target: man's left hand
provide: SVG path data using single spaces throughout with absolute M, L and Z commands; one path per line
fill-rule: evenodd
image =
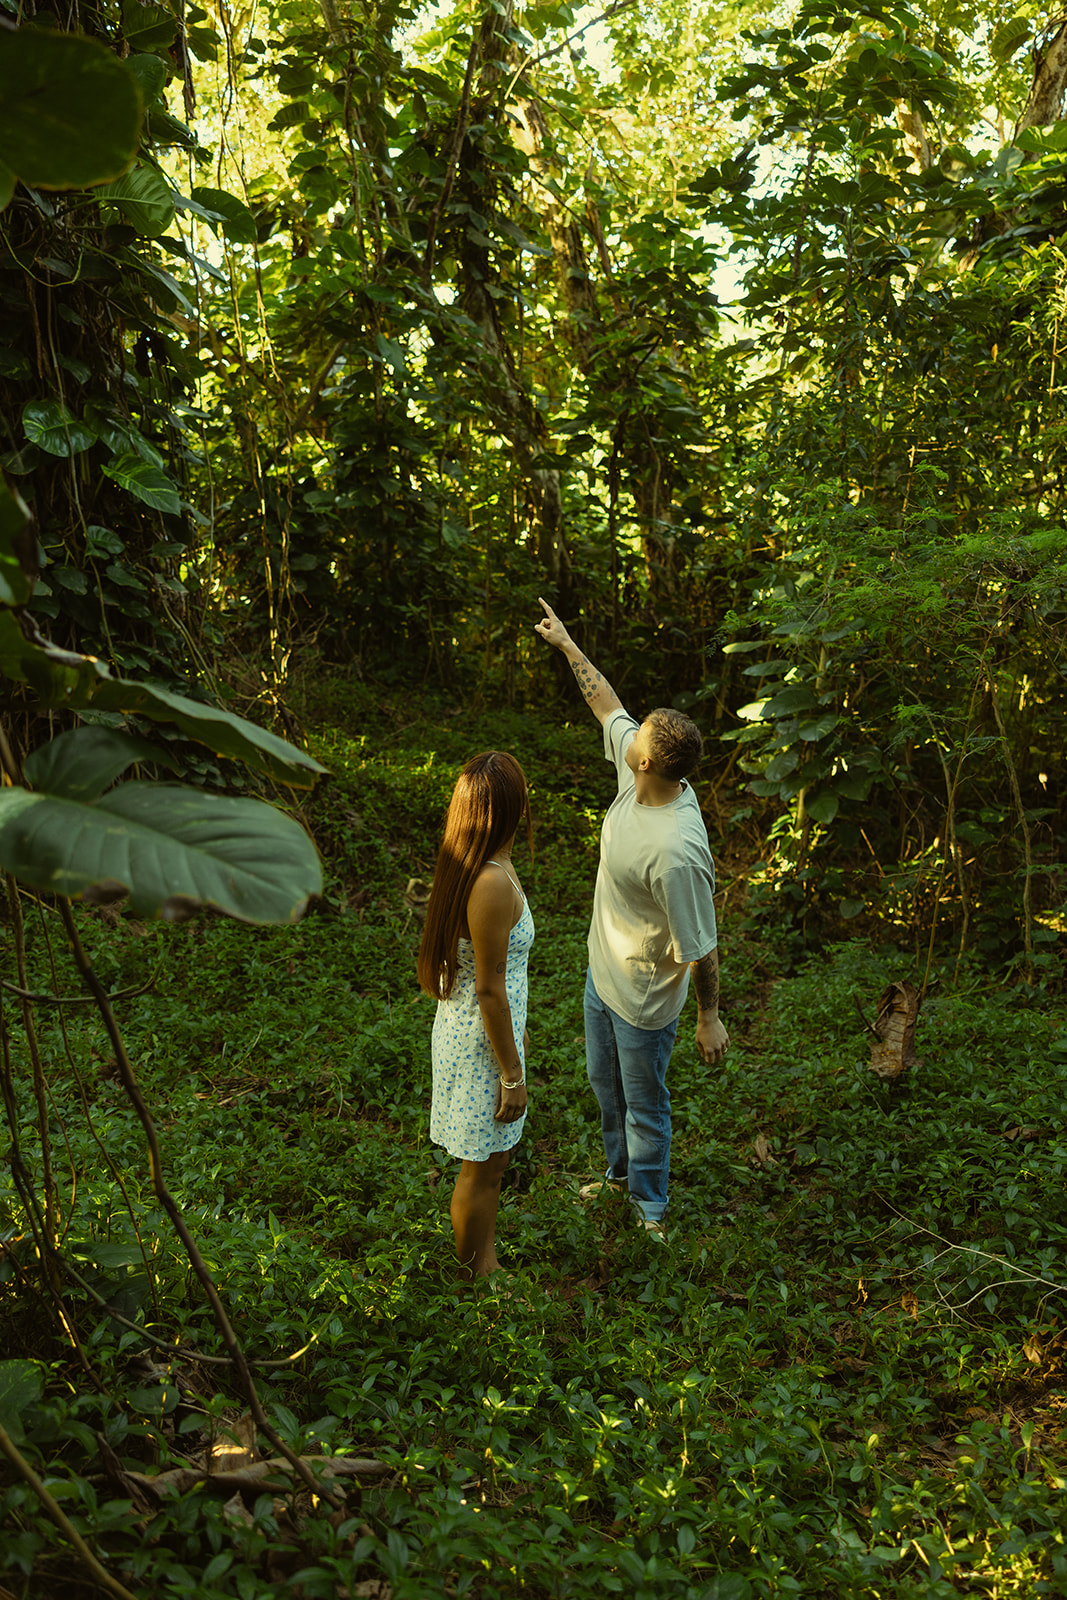
M 696 1034 L 697 1047 L 701 1060 L 708 1064 L 720 1063 L 724 1058 L 730 1043 L 729 1036 L 724 1024 L 718 1016 L 698 1019 Z

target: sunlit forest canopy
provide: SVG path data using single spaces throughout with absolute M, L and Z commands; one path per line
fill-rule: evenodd
M 1033 955 L 1059 932 L 1064 600 L 1062 357 L 1065 39 L 1054 10 L 963 5 L 699 5 L 346 7 L 329 1 L 242 7 L 92 5 L 70 19 L 134 80 L 143 112 L 138 143 L 91 188 L 67 188 L 12 144 L 2 294 L 3 471 L 31 508 L 44 565 L 29 608 L 57 643 L 94 651 L 120 670 L 222 690 L 282 722 L 294 670 L 327 661 L 375 679 L 524 702 L 558 687 L 530 638 L 537 594 L 546 593 L 638 708 L 666 700 L 691 709 L 716 741 L 716 796 L 731 817 L 747 811 L 790 877 L 814 871 L 848 908 L 883 905 L 892 921 L 947 894 L 959 932 L 992 871 L 1008 924 L 983 932 L 996 956 Z M 58 31 L 55 17 L 4 2 L 20 49 Z

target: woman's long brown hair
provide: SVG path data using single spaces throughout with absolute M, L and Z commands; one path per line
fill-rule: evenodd
M 526 780 L 519 764 L 508 752 L 490 751 L 475 756 L 465 765 L 455 786 L 446 817 L 443 840 L 437 860 L 416 970 L 422 988 L 434 998 L 448 999 L 456 979 L 458 942 L 469 895 L 476 879 L 488 859 L 514 836 L 524 816 L 532 854 L 532 825 Z

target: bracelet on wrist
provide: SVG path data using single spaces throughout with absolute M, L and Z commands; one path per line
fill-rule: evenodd
M 509 1081 L 501 1074 L 498 1081 L 503 1089 L 508 1090 L 512 1090 L 525 1086 L 525 1078 L 524 1074 L 515 1081 Z

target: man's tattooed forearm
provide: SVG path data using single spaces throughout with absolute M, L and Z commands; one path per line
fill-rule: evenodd
M 570 663 L 584 697 L 588 700 L 594 698 L 603 681 L 602 674 L 593 667 L 586 657 L 582 657 Z
M 692 964 L 692 971 L 698 1007 L 702 1011 L 716 1009 L 719 999 L 719 975 L 717 962 L 710 956 Z

